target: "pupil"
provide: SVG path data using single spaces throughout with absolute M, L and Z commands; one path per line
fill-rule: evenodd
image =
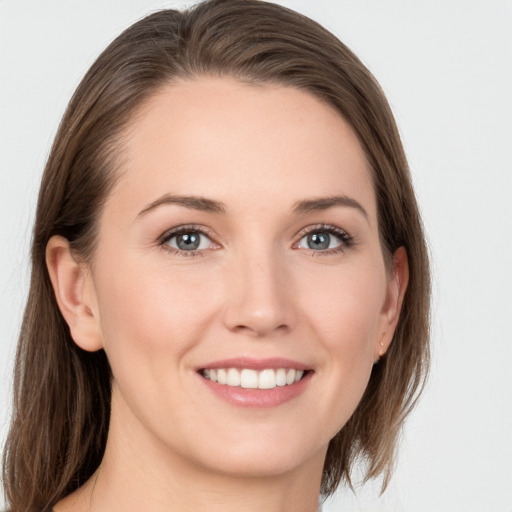
M 177 244 L 180 249 L 185 250 L 194 250 L 198 248 L 200 242 L 200 238 L 198 234 L 194 233 L 185 233 L 177 236 Z
M 325 233 L 315 233 L 308 235 L 308 244 L 309 248 L 314 249 L 328 249 L 330 242 L 330 238 L 329 234 Z

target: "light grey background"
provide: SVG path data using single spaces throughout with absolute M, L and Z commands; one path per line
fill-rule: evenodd
M 431 246 L 435 282 L 433 328 L 434 361 L 430 383 L 419 406 L 406 425 L 396 472 L 387 492 L 379 498 L 377 485 L 357 488 L 357 497 L 345 490 L 325 505 L 324 511 L 512 512 L 512 219 L 512 0 L 339 0 L 291 0 L 279 2 L 311 16 L 335 33 L 357 53 L 381 82 L 395 113 L 408 155 Z M 0 333 L 0 441 L 5 437 L 9 413 L 11 368 L 28 280 L 28 252 L 38 183 L 56 128 L 70 95 L 96 56 L 121 30 L 150 11 L 190 3 L 145 0 L 0 0 Z

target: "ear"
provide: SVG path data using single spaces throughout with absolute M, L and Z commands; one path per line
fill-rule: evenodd
M 391 273 L 388 280 L 386 296 L 385 302 L 382 311 L 382 322 L 380 331 L 375 346 L 375 355 L 374 360 L 377 361 L 386 353 L 392 340 L 399 318 L 402 305 L 409 279 L 409 270 L 407 253 L 404 247 L 400 247 L 394 252 Z
M 70 329 L 72 338 L 78 346 L 87 351 L 97 351 L 103 347 L 96 297 L 92 278 L 89 267 L 76 261 L 71 252 L 68 240 L 60 236 L 53 236 L 49 241 L 46 248 L 46 262 L 58 306 Z

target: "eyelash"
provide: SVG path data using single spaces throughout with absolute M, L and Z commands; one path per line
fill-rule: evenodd
M 204 256 L 204 250 L 195 250 L 185 251 L 171 247 L 168 243 L 172 238 L 181 234 L 196 233 L 211 239 L 211 231 L 200 226 L 196 225 L 183 225 L 165 232 L 158 240 L 158 245 L 163 247 L 166 250 L 173 254 L 186 257 Z
M 340 245 L 332 249 L 318 250 L 309 249 L 309 250 L 313 256 L 326 256 L 341 253 L 354 246 L 356 242 L 353 237 L 344 230 L 335 226 L 327 224 L 317 224 L 317 225 L 306 227 L 300 234 L 299 241 L 294 244 L 294 246 L 298 244 L 307 235 L 315 233 L 326 233 L 330 235 L 333 235 L 341 241 Z
M 299 235 L 299 240 L 293 244 L 294 249 L 304 237 L 314 233 L 325 233 L 336 236 L 341 242 L 340 245 L 332 249 L 318 250 L 309 249 L 308 251 L 315 256 L 323 256 L 341 253 L 355 245 L 355 239 L 344 230 L 335 226 L 326 224 L 318 224 L 305 228 Z M 158 245 L 162 247 L 173 254 L 186 257 L 204 256 L 205 249 L 199 249 L 187 251 L 174 248 L 167 244 L 171 239 L 181 234 L 192 233 L 197 233 L 211 239 L 211 231 L 200 226 L 196 225 L 183 225 L 165 232 L 158 240 Z

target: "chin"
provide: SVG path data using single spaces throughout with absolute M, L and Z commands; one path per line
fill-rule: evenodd
M 259 433 L 254 431 L 243 439 L 235 438 L 230 440 L 218 439 L 213 450 L 211 443 L 209 448 L 203 447 L 195 456 L 197 462 L 212 471 L 220 474 L 244 477 L 267 477 L 281 475 L 295 471 L 312 460 L 320 460 L 322 465 L 327 451 L 328 441 L 320 446 L 317 439 L 315 444 L 307 443 L 307 436 L 302 436 L 296 430 L 291 436 L 289 431 L 274 433 Z
M 220 465 L 219 464 L 209 468 L 217 473 L 227 475 L 251 478 L 259 478 L 274 477 L 285 474 L 292 473 L 305 464 L 312 457 L 300 452 L 287 452 L 276 449 L 272 452 L 253 454 L 248 454 L 242 457 L 238 455 L 233 456 L 230 454 L 224 457 Z

